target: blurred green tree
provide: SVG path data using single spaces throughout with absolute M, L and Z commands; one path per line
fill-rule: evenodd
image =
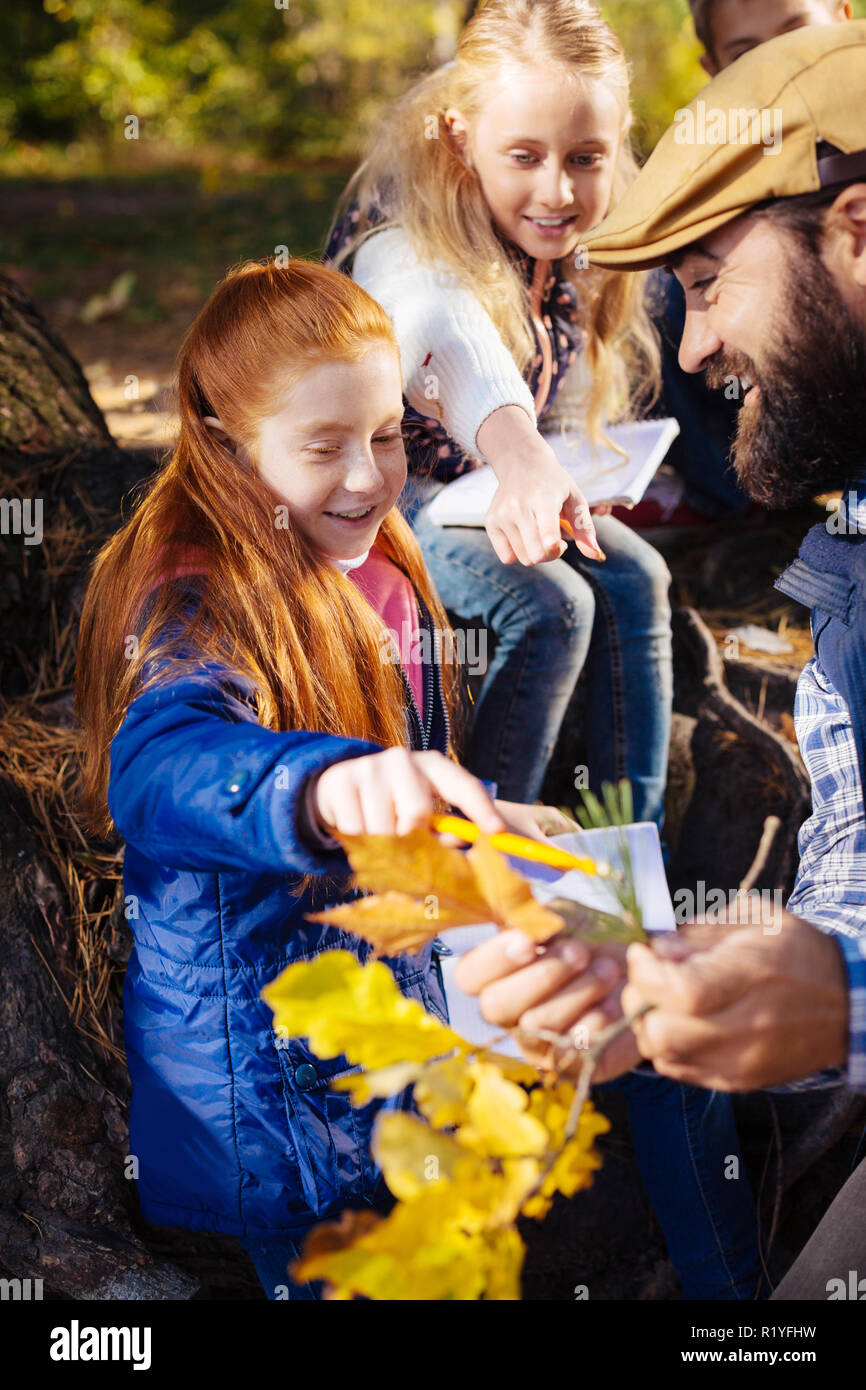
M 303 162 L 352 158 L 368 132 L 380 103 L 400 93 L 411 73 L 450 55 L 464 7 L 460 0 L 272 0 L 225 0 L 219 5 L 190 0 L 43 0 L 44 15 L 4 11 L 0 31 L 22 77 L 0 107 L 0 139 L 91 139 L 108 146 L 129 138 L 127 117 L 137 117 L 140 137 L 192 153 L 204 142 Z
M 0 149 L 14 149 L 16 142 L 92 142 L 106 158 L 123 150 L 131 116 L 138 119 L 139 138 L 193 158 L 203 151 L 212 160 L 240 150 L 290 164 L 346 165 L 363 149 L 382 104 L 397 95 L 420 70 L 451 55 L 458 29 L 475 7 L 470 0 L 46 0 L 7 0 L 0 8 Z M 678 108 L 704 85 L 686 0 L 607 0 L 601 8 L 623 39 L 633 65 L 637 144 L 647 153 Z M 866 0 L 854 0 L 857 13 L 866 16 Z

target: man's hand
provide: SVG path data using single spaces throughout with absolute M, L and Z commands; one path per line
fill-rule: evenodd
M 628 983 L 622 1005 L 628 1014 L 647 1002 L 656 1006 L 633 1025 L 640 1050 L 658 1072 L 684 1082 L 725 1091 L 749 1090 L 802 1078 L 824 1068 L 842 1066 L 847 1062 L 849 995 L 844 961 L 834 939 L 806 922 L 784 912 L 779 933 L 765 933 L 761 926 L 709 925 L 687 928 L 670 937 L 656 936 L 652 947 L 636 944 L 628 947 Z
M 625 969 L 625 947 L 612 944 L 597 948 L 563 935 L 539 947 L 518 931 L 508 931 L 482 942 L 459 961 L 455 974 L 456 984 L 466 993 L 478 996 L 483 1017 L 499 1028 L 518 1028 L 529 1036 L 543 1030 L 570 1036 L 574 1040 L 576 1056 L 568 1057 L 565 1048 L 554 1048 L 548 1043 L 520 1039 L 521 1050 L 533 1065 L 576 1077 L 597 1034 L 622 1016 L 621 996 Z M 613 1078 L 641 1061 L 633 1033 L 629 1030 L 607 1048 L 593 1078 L 600 1082 Z
M 494 805 L 503 818 L 509 830 L 525 837 L 544 841 L 548 836 L 580 831 L 580 825 L 555 807 L 537 804 L 515 803 L 496 799 Z

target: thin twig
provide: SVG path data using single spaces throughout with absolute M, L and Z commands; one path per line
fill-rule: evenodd
M 581 1114 L 588 1099 L 594 1073 L 605 1049 L 618 1037 L 632 1027 L 635 1021 L 655 1007 L 653 1003 L 646 1003 L 631 1014 L 623 1017 L 599 1033 L 592 1047 L 585 1051 L 585 1059 L 568 1115 L 562 1148 L 550 1156 L 536 1182 L 524 1200 L 528 1200 L 540 1191 L 562 1150 L 576 1134 Z M 582 1050 L 575 1049 L 572 1039 L 567 1039 L 570 1054 L 579 1055 Z M 543 1038 L 541 1033 L 533 1036 Z M 533 1035 L 523 1034 L 528 1038 Z

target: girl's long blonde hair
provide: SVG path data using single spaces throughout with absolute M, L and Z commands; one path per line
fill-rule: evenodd
M 317 264 L 295 259 L 286 264 L 247 262 L 236 267 L 216 289 L 185 335 L 178 362 L 180 436 L 168 461 L 137 499 L 132 516 L 98 553 L 92 566 L 80 625 L 75 710 L 83 732 L 82 809 L 94 834 L 107 835 L 113 824 L 107 802 L 110 745 L 132 698 L 151 683 L 144 663 L 165 658 L 169 664 L 158 673 L 200 670 L 203 661 L 214 660 L 254 682 L 257 720 L 267 728 L 316 730 L 394 746 L 405 743 L 404 696 L 398 663 L 383 659 L 382 621 L 344 574 L 318 556 L 258 474 L 256 455 L 259 428 L 307 367 L 323 360 L 357 361 L 374 345 L 388 344 L 398 351 L 389 318 L 375 301 L 346 276 Z M 439 629 L 447 632 L 447 620 L 431 584 L 417 543 L 404 519 L 393 508 L 382 523 L 377 543 L 408 576 Z M 159 583 L 145 603 L 148 588 L 181 567 L 193 552 L 203 575 L 198 609 L 190 622 L 188 591 L 171 583 Z M 231 440 L 248 450 L 248 466 L 203 423 L 207 415 L 217 416 Z M 454 684 L 452 667 L 442 671 L 450 704 Z
M 468 167 L 448 130 L 444 113 L 452 106 L 473 122 L 482 104 L 484 84 L 507 62 L 551 64 L 582 79 L 603 81 L 619 96 L 623 118 L 623 138 L 612 191 L 612 207 L 636 175 L 637 165 L 627 136 L 631 123 L 628 64 L 619 40 L 594 6 L 579 0 L 488 0 L 462 31 L 455 60 L 424 78 L 388 110 L 368 158 L 356 172 L 340 199 L 335 224 L 353 202 L 359 206 L 357 234 L 334 262 L 341 265 L 374 226 L 398 225 L 405 230 L 420 260 L 447 265 L 479 299 L 524 374 L 535 351 L 530 325 L 528 290 L 518 268 L 504 251 L 475 171 Z M 644 307 L 644 276 L 591 268 L 577 272 L 571 256 L 562 262 L 562 272 L 577 287 L 580 325 L 587 333 L 586 352 L 591 381 L 586 407 L 588 429 L 597 438 L 603 423 L 649 402 L 658 388 L 659 354 L 656 336 Z M 370 215 L 378 206 L 387 189 L 388 221 Z

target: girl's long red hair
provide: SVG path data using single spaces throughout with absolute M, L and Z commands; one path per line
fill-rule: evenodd
M 81 806 L 91 831 L 107 837 L 113 824 L 107 802 L 110 744 L 132 699 L 146 687 L 141 668 L 155 657 L 170 661 L 159 673 L 191 669 L 187 653 L 194 650 L 193 668 L 212 659 L 253 681 L 258 722 L 272 730 L 309 729 L 395 746 L 405 742 L 404 697 L 398 664 L 383 658 L 382 621 L 348 579 L 320 557 L 290 521 L 275 520 L 280 499 L 261 480 L 255 463 L 259 427 L 308 365 L 321 360 L 357 361 L 371 346 L 389 344 L 398 352 L 391 323 L 383 309 L 346 275 L 297 258 L 286 264 L 246 262 L 232 270 L 211 296 L 187 332 L 178 357 L 179 439 L 168 461 L 141 490 L 129 521 L 100 549 L 91 569 L 80 625 L 75 698 L 83 739 Z M 406 574 L 443 632 L 448 626 L 412 532 L 395 508 L 383 521 L 377 543 Z M 181 569 L 192 553 L 201 562 L 200 601 L 191 622 L 184 585 L 158 582 Z M 246 465 L 203 421 L 215 415 L 235 445 L 243 445 L 252 464 Z M 453 667 L 443 668 L 447 699 L 453 704 Z

